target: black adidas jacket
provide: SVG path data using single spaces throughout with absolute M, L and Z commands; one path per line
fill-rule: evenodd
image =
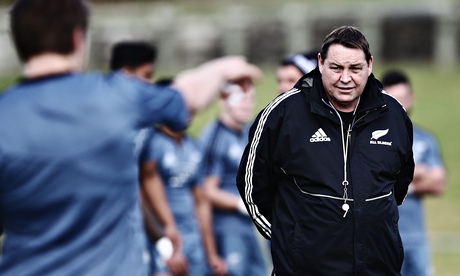
M 380 82 L 371 74 L 361 97 L 349 135 L 348 149 L 345 153 L 347 137 L 342 136 L 341 119 L 333 107 L 329 105 L 321 81 L 321 77 L 318 68 L 302 78 L 293 89 L 278 96 L 260 112 L 251 128 L 249 141 L 242 158 L 237 179 L 238 189 L 257 228 L 262 235 L 272 241 L 272 255 L 275 275 L 399 275 L 403 259 L 403 249 L 397 225 L 399 216 L 397 206 L 403 202 L 413 175 L 414 165 L 412 153 L 412 124 L 405 111 L 396 100 L 382 91 Z M 346 167 L 348 183 L 344 183 L 344 169 Z M 348 164 L 344 167 L 344 155 Z M 346 132 L 348 126 L 343 126 Z

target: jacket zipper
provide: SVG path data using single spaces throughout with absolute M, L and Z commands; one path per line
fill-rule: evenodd
M 298 184 L 294 176 L 293 180 L 298 189 L 304 194 L 312 196 L 320 197 L 329 198 L 337 200 L 343 200 L 344 202 L 342 206 L 342 210 L 346 213 L 342 216 L 345 217 L 349 209 L 349 204 L 348 206 L 347 201 L 355 201 L 351 198 L 348 198 L 347 190 L 348 182 L 346 177 L 347 171 L 346 164 L 347 160 L 348 146 L 351 141 L 351 133 L 353 128 L 355 124 L 361 120 L 371 112 L 375 111 L 378 109 L 376 108 L 372 110 L 367 110 L 364 115 L 357 119 L 354 118 L 352 122 L 348 127 L 346 141 L 347 142 L 343 141 L 344 159 L 344 181 L 341 183 L 344 187 L 344 193 L 343 197 L 338 197 L 329 195 L 309 193 L 309 192 L 303 190 Z M 343 123 L 341 118 L 337 111 L 333 106 L 322 99 L 323 103 L 334 110 L 339 118 L 342 129 L 343 127 Z M 390 193 L 383 195 L 367 199 L 364 200 L 367 202 L 377 200 L 388 196 L 392 194 L 392 191 Z M 289 176 L 284 169 L 280 167 L 283 172 L 286 176 Z M 355 108 L 354 112 L 356 112 L 359 101 Z M 343 136 L 343 129 L 341 132 Z

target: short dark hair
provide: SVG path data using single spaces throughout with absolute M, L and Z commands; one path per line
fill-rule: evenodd
M 330 33 L 326 36 L 321 47 L 321 56 L 324 61 L 327 57 L 328 51 L 330 46 L 334 44 L 339 44 L 347 48 L 360 49 L 364 52 L 365 56 L 367 62 L 369 62 L 372 56 L 370 52 L 369 44 L 363 33 L 355 27 L 351 26 L 342 26 L 335 29 Z
M 161 78 L 155 81 L 155 84 L 159 86 L 166 87 L 167 87 L 171 86 L 174 82 L 174 78 L 172 77 L 163 77 L 165 78 Z
M 89 7 L 84 0 L 17 0 L 10 11 L 10 22 L 13 40 L 20 60 L 24 62 L 37 55 L 48 52 L 62 54 L 70 54 L 74 49 L 73 33 L 76 28 L 80 28 L 82 31 L 86 32 L 89 22 L 89 16 L 90 12 Z
M 123 41 L 115 44 L 112 48 L 110 60 L 110 70 L 118 70 L 124 67 L 126 67 L 130 69 L 134 69 L 144 64 L 149 63 L 154 63 L 156 59 L 157 53 L 156 47 L 146 42 L 142 41 Z
M 393 69 L 385 72 L 381 80 L 383 86 L 390 86 L 398 84 L 406 84 L 410 85 L 410 81 L 407 75 L 402 71 L 397 69 Z

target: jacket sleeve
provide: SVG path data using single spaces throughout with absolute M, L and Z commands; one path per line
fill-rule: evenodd
M 412 181 L 414 173 L 415 164 L 414 163 L 412 147 L 413 143 L 413 128 L 412 123 L 405 113 L 405 123 L 407 132 L 406 147 L 406 151 L 403 159 L 403 163 L 400 170 L 397 175 L 396 182 L 394 187 L 394 191 L 397 204 L 400 205 L 403 203 L 407 195 L 409 185 Z
M 269 104 L 258 116 L 251 127 L 248 144 L 246 147 L 241 160 L 236 181 L 239 192 L 249 214 L 259 232 L 267 239 L 271 239 L 272 206 L 277 184 L 277 178 L 274 168 L 273 153 L 277 138 L 277 126 L 280 118 L 277 114 L 279 110 L 273 110 Z

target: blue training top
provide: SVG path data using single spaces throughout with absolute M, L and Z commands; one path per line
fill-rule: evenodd
M 204 147 L 204 171 L 205 176 L 217 176 L 220 180 L 219 188 L 240 197 L 239 193 L 236 186 L 236 177 L 243 151 L 248 141 L 249 124 L 241 133 L 239 133 L 227 127 L 221 121 L 215 121 L 207 126 L 200 135 L 200 139 Z M 214 207 L 213 212 L 213 219 L 214 231 L 217 233 L 232 233 L 236 232 L 243 233 L 252 233 L 254 230 L 252 222 L 248 215 L 244 215 L 237 211 L 230 212 L 220 210 Z
M 157 129 L 150 140 L 146 160 L 155 161 L 157 165 L 157 168 L 163 181 L 168 202 L 172 212 L 178 228 L 182 235 L 191 234 L 202 236 L 201 234 L 196 215 L 195 200 L 193 194 L 193 188 L 202 183 L 202 153 L 198 143 L 188 136 L 184 136 L 182 142 L 178 143 L 174 140 Z
M 399 211 L 399 229 L 403 240 L 408 240 L 420 243 L 426 235 L 423 203 L 422 201 L 422 197 L 409 193 L 406 198 L 403 204 L 398 207 Z M 432 134 L 415 126 L 414 125 L 413 151 L 415 164 L 423 164 L 430 167 L 444 166 L 441 157 L 437 140 Z
M 0 275 L 141 275 L 146 272 L 147 267 L 142 258 L 142 252 L 145 246 L 138 197 L 138 172 L 137 161 L 133 151 L 134 138 L 140 128 L 156 123 L 166 123 L 175 129 L 185 129 L 189 115 L 182 98 L 177 92 L 138 81 L 119 73 L 109 75 L 76 73 L 58 75 L 24 81 L 6 91 L 0 98 L 0 215 L 5 235 L 2 255 L 0 261 Z

